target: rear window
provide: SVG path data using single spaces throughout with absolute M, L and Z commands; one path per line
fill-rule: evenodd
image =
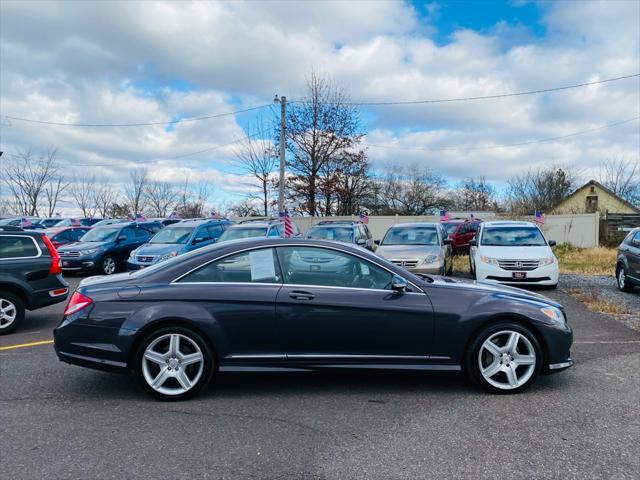
M 20 236 L 0 236 L 0 259 L 23 258 L 39 256 L 39 252 L 34 240 L 30 237 Z

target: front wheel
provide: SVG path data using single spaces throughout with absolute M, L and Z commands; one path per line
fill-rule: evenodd
M 626 272 L 624 265 L 619 265 L 616 277 L 617 281 L 617 286 L 620 291 L 629 292 L 633 290 L 633 285 L 629 281 L 627 277 Z
M 475 384 L 492 393 L 505 394 L 519 393 L 529 387 L 540 371 L 542 364 L 542 357 L 540 345 L 534 335 L 526 328 L 516 323 L 506 322 L 500 322 L 487 327 L 479 332 L 472 342 L 466 356 L 465 369 Z
M 5 335 L 15 330 L 23 320 L 25 316 L 25 309 L 23 301 L 16 295 L 10 292 L 0 292 L 0 335 Z
M 117 272 L 117 264 L 115 258 L 110 255 L 106 255 L 100 263 L 100 268 L 101 272 L 105 275 L 111 275 Z
M 135 355 L 134 371 L 139 384 L 149 393 L 159 399 L 169 401 L 182 400 L 193 396 L 209 382 L 214 368 L 214 357 L 208 345 L 200 335 L 189 329 L 182 327 L 164 327 L 149 334 L 142 341 Z

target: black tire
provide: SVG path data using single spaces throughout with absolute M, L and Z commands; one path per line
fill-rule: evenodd
M 620 264 L 616 271 L 616 282 L 617 288 L 621 291 L 626 292 L 630 292 L 634 290 L 634 285 L 629 281 L 625 267 L 623 264 Z
M 473 279 L 476 279 L 476 274 L 473 262 L 472 261 L 470 256 L 469 264 L 470 274 Z
M 140 386 L 149 394 L 158 399 L 166 401 L 178 401 L 190 398 L 196 394 L 209 383 L 215 370 L 215 357 L 211 349 L 208 344 L 201 335 L 188 328 L 180 326 L 167 326 L 155 330 L 145 335 L 145 336 L 139 344 L 133 358 L 133 367 L 134 375 Z M 158 339 L 175 334 L 177 334 L 183 337 L 187 337 L 198 346 L 202 355 L 202 370 L 197 379 L 191 388 L 185 392 L 168 394 L 154 389 L 148 382 L 145 376 L 145 369 L 143 365 L 143 357 L 148 346 Z M 195 365 L 189 365 L 187 369 L 198 366 Z M 180 386 L 176 380 L 174 384 Z M 193 374 L 195 370 L 189 373 Z
M 109 255 L 105 255 L 101 260 L 98 268 L 100 272 L 104 275 L 111 275 L 117 273 L 118 269 L 117 261 L 113 256 Z
M 506 321 L 501 321 L 487 326 L 477 333 L 470 343 L 465 356 L 465 361 L 464 368 L 467 375 L 474 384 L 488 392 L 496 394 L 514 394 L 519 393 L 527 389 L 535 380 L 541 370 L 544 359 L 539 342 L 529 329 L 517 323 Z M 490 383 L 483 375 L 480 369 L 480 350 L 485 341 L 495 335 L 503 332 L 516 332 L 525 338 L 535 353 L 535 364 L 528 375 L 528 379 L 522 384 L 517 387 L 507 389 L 498 387 Z M 492 379 L 500 379 L 500 375 L 504 375 L 505 380 L 507 375 L 499 372 Z M 521 372 L 528 372 L 528 366 L 519 366 L 518 369 L 525 368 Z M 523 342 L 522 338 L 519 342 Z
M 3 308 L 6 312 L 0 312 L 0 336 L 8 334 L 12 332 L 21 324 L 25 317 L 25 308 L 24 303 L 21 298 L 12 292 L 0 291 L 0 308 Z M 11 321 L 7 319 L 13 317 Z
M 453 257 L 451 257 L 450 260 L 449 267 L 447 271 L 446 275 L 452 275 L 453 271 Z

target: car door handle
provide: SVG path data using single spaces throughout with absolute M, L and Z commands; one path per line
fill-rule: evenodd
M 301 300 L 311 300 L 315 298 L 315 297 L 316 296 L 309 292 L 301 291 L 292 291 L 288 294 L 292 299 Z

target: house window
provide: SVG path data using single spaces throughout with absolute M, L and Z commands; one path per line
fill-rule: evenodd
M 599 210 L 598 209 L 598 197 L 596 196 L 587 196 L 586 199 L 586 213 L 594 213 Z

